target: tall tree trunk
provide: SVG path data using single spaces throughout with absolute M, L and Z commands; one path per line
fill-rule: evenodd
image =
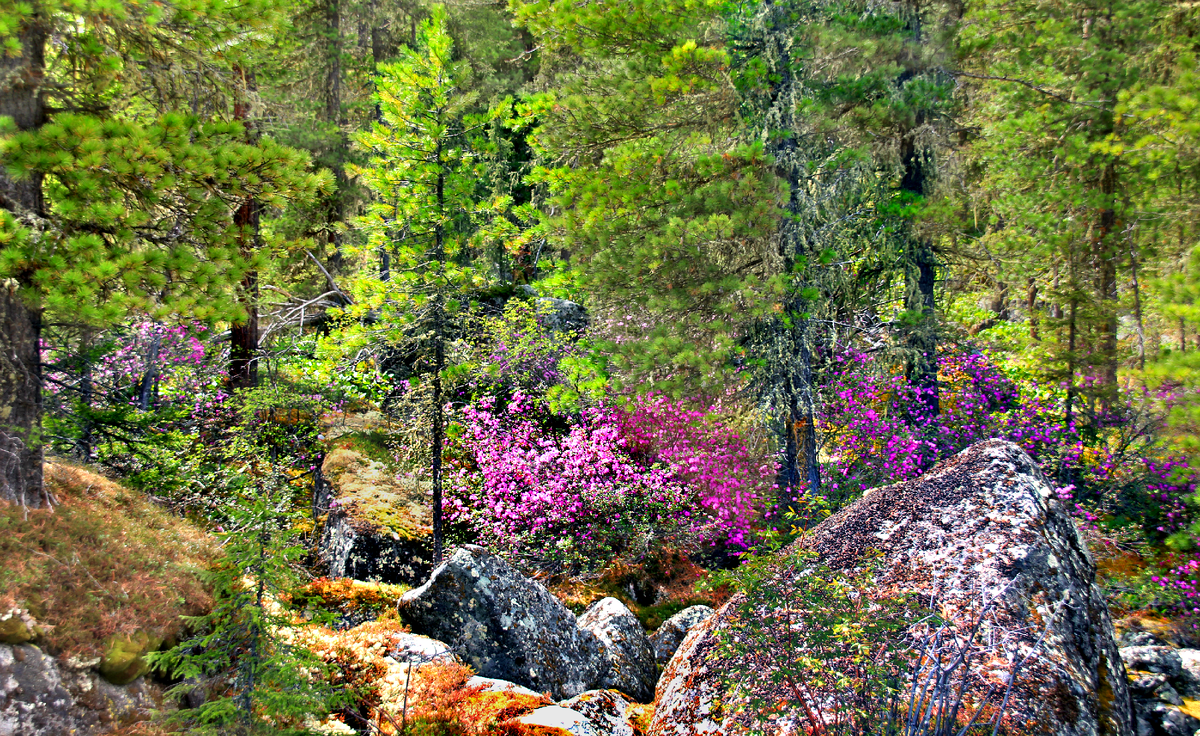
M 342 79 L 342 54 L 343 50 L 341 26 L 340 0 L 325 0 L 324 10 L 326 41 L 325 55 L 326 73 L 324 85 L 325 121 L 330 125 L 334 136 L 328 164 L 334 175 L 336 187 L 327 204 L 328 238 L 334 250 L 329 259 L 330 269 L 336 272 L 342 267 L 343 256 L 340 226 L 346 219 L 346 199 L 349 188 L 349 179 L 345 169 L 348 147 L 346 136 L 343 130 L 341 83 Z
M 815 393 L 812 383 L 810 320 L 805 317 L 808 307 L 800 296 L 806 285 L 802 281 L 792 285 L 793 294 L 785 300 L 784 320 L 771 331 L 780 347 L 789 353 L 788 369 L 776 379 L 782 382 L 783 406 L 783 450 L 777 482 L 779 503 L 784 509 L 803 491 L 819 495 L 821 484 L 815 413 Z M 776 174 L 788 184 L 791 193 L 787 207 L 787 216 L 780 221 L 779 250 L 785 273 L 793 273 L 796 260 L 807 255 L 797 222 L 802 210 L 799 195 L 802 177 L 807 175 L 799 158 L 789 31 L 791 25 L 785 4 L 767 3 L 769 28 L 767 42 L 774 47 L 769 57 L 777 60 L 777 81 L 772 84 L 767 126 L 773 121 L 779 130 L 764 129 L 764 139 L 776 163 Z
M 1038 287 L 1035 279 L 1031 277 L 1028 279 L 1027 306 L 1030 335 L 1031 339 L 1035 341 L 1040 341 L 1039 328 L 1039 324 L 1037 314 L 1037 309 Z
M 253 387 L 257 382 L 259 346 L 258 292 L 258 275 L 256 270 L 248 270 L 241 283 L 238 298 L 246 313 L 245 320 L 232 323 L 231 330 L 229 380 L 231 388 L 244 389 Z M 251 198 L 247 198 L 241 205 L 235 215 L 235 223 L 239 232 L 239 248 L 243 258 L 251 258 L 257 247 L 259 232 L 259 213 L 257 203 Z M 255 89 L 254 74 L 238 68 L 234 71 L 240 78 L 240 87 L 234 107 L 234 118 L 246 126 L 247 138 L 252 141 L 255 137 L 250 119 L 248 94 Z
M 161 333 L 158 332 L 156 323 L 154 334 L 147 352 L 146 362 L 139 393 L 139 407 L 142 412 L 148 411 L 155 405 L 153 400 L 159 374 L 159 355 L 161 347 Z
M 1134 296 L 1134 307 L 1138 344 L 1139 370 L 1145 370 L 1146 356 L 1146 339 L 1142 308 L 1136 248 L 1132 236 L 1129 241 L 1130 262 L 1133 292 Z
M 908 350 L 906 373 L 909 384 L 917 391 L 920 417 L 913 417 L 922 422 L 930 422 L 940 414 L 940 395 L 937 376 L 938 370 L 937 350 L 938 346 L 935 307 L 936 259 L 932 243 L 926 238 L 910 232 L 906 268 L 905 310 L 911 315 L 921 314 L 920 322 L 909 328 L 906 342 Z M 903 172 L 900 184 L 900 191 L 915 198 L 924 197 L 928 174 L 921 154 L 915 144 L 911 130 L 902 140 L 900 150 Z M 922 115 L 917 115 L 916 128 L 923 124 Z
M 40 308 L 27 302 L 21 290 L 31 285 L 17 276 L 0 285 L 0 499 L 38 508 L 49 501 L 43 486 L 43 443 L 41 435 L 42 389 L 39 345 L 41 322 Z M 18 39 L 23 47 L 19 56 L 0 55 L 0 116 L 11 117 L 19 131 L 37 130 L 47 119 L 40 91 L 43 80 L 45 33 L 36 15 L 19 31 Z M 0 205 L 21 220 L 43 217 L 44 212 L 41 176 L 36 174 L 17 180 L 0 168 Z
M 445 367 L 445 356 L 444 309 L 443 296 L 439 289 L 433 300 L 433 331 L 434 349 L 432 453 L 431 470 L 433 490 L 433 513 L 434 565 L 440 564 L 443 554 L 443 487 L 442 468 L 444 437 L 443 418 L 443 403 L 441 375 Z M 438 177 L 436 185 L 436 195 L 439 213 L 445 213 L 445 171 L 442 159 L 442 142 L 439 138 L 436 148 L 436 165 L 438 169 Z M 434 258 L 440 270 L 436 277 L 439 281 L 446 261 L 443 218 L 439 218 L 435 231 Z
M 1099 386 L 1100 412 L 1104 415 L 1109 414 L 1117 393 L 1118 353 L 1117 346 L 1118 321 L 1117 256 L 1116 242 L 1117 214 L 1115 209 L 1116 179 L 1115 163 L 1109 161 L 1105 168 L 1099 185 L 1107 207 L 1100 212 L 1097 231 L 1092 250 L 1096 297 L 1101 310 L 1098 331 Z

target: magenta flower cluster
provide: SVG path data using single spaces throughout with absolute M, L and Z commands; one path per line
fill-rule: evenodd
M 744 547 L 763 501 L 774 486 L 777 465 L 753 454 L 742 436 L 720 421 L 711 402 L 704 402 L 700 406 L 658 393 L 635 398 L 618 417 L 618 424 L 628 448 L 647 462 L 664 464 L 676 479 L 695 494 L 699 504 L 731 545 Z
M 518 391 L 502 406 L 493 396 L 480 399 L 462 409 L 462 429 L 449 449 L 459 464 L 447 493 L 448 518 L 468 525 L 483 541 L 516 557 L 541 563 L 572 560 L 598 566 L 619 555 L 638 554 L 657 542 L 686 545 L 706 540 L 745 546 L 764 490 L 771 487 L 775 467 L 755 458 L 742 438 L 706 411 L 658 394 L 633 400 L 625 409 L 604 406 L 585 409 L 565 433 L 548 430 L 540 421 L 548 412 L 541 401 Z
M 930 390 L 912 385 L 904 376 L 881 368 L 874 357 L 857 350 L 844 350 L 838 357 L 836 369 L 825 390 L 818 420 L 824 438 L 830 496 L 843 498 L 883 484 L 914 478 L 937 461 L 979 440 L 1003 435 L 1001 410 L 1007 410 L 1017 399 L 1016 387 L 981 354 L 952 355 L 940 359 L 940 413 L 931 417 Z
M 460 466 L 450 477 L 446 504 L 448 520 L 468 524 L 486 544 L 536 564 L 593 562 L 603 565 L 604 557 L 638 552 L 656 540 L 675 537 L 703 520 L 695 511 L 688 489 L 666 467 L 645 467 L 633 458 L 621 429 L 621 413 L 611 408 L 587 408 L 564 435 L 545 430 L 536 419 L 546 413 L 537 400 L 517 391 L 503 407 L 492 397 L 484 397 L 462 409 L 463 428 L 449 450 Z

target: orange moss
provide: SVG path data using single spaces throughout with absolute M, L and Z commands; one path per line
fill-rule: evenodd
M 301 609 L 314 608 L 340 614 L 367 613 L 378 616 L 394 610 L 401 596 L 408 590 L 408 586 L 366 582 L 345 578 L 317 578 L 286 598 L 284 602 Z
M 138 632 L 169 641 L 179 636 L 183 615 L 202 615 L 211 605 L 211 596 L 201 577 L 218 552 L 209 535 L 154 505 L 139 494 L 89 470 L 56 461 L 45 464 L 46 487 L 57 503 L 52 509 L 29 510 L 15 505 L 0 504 L 0 555 L 6 571 L 0 577 L 0 615 L 13 609 L 27 610 L 45 631 L 38 643 L 52 652 L 88 657 L 102 655 L 104 642 L 115 635 L 132 635 Z

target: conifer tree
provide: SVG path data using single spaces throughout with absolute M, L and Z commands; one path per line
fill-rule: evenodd
M 1097 413 L 1106 414 L 1116 396 L 1119 360 L 1118 321 L 1121 311 L 1118 268 L 1137 262 L 1131 249 L 1143 177 L 1137 155 L 1129 155 L 1137 121 L 1118 112 L 1119 102 L 1145 81 L 1154 31 L 1167 6 L 1157 0 L 1035 2 L 981 3 L 970 6 L 962 36 L 964 62 L 958 76 L 975 84 L 972 121 L 980 132 L 972 152 L 983 171 L 978 196 L 989 208 L 990 224 L 982 245 L 1020 267 L 1015 274 L 1041 284 L 1039 297 L 1052 305 L 1045 321 L 1062 333 L 1057 346 L 1049 346 L 1052 377 L 1066 385 L 1066 421 L 1073 423 L 1080 413 L 1080 375 L 1092 374 L 1093 386 L 1082 393 Z
M 0 115 L 6 126 L 0 177 L 0 351 L 0 498 L 36 506 L 45 501 L 41 481 L 39 332 L 44 313 L 51 313 L 80 322 L 102 324 L 137 310 L 160 318 L 179 311 L 203 320 L 239 315 L 230 290 L 250 265 L 237 250 L 234 211 L 249 197 L 269 206 L 313 193 L 322 182 L 308 173 L 304 157 L 267 139 L 248 145 L 241 125 L 202 121 L 191 113 L 151 112 L 169 104 L 177 81 L 162 61 L 165 55 L 196 63 L 196 79 L 216 80 L 243 38 L 270 21 L 278 6 L 271 0 L 236 3 L 212 0 L 181 6 L 134 0 L 113 5 L 108 2 L 11 4 L 0 12 L 0 36 L 5 46 Z
M 487 117 L 469 115 L 475 96 L 464 91 L 466 68 L 452 60 L 452 42 L 446 30 L 444 10 L 435 7 L 430 17 L 419 26 L 417 49 L 404 51 L 397 62 L 381 66 L 377 84 L 381 121 L 354 139 L 369 161 L 351 169 L 375 196 L 366 213 L 356 221 L 367 240 L 358 255 L 367 260 L 381 251 L 390 255 L 390 278 L 382 278 L 378 271 L 365 263 L 353 282 L 354 305 L 346 312 L 355 321 L 342 334 L 341 350 L 355 350 L 380 340 L 417 356 L 416 367 L 431 387 L 429 413 L 435 559 L 441 559 L 445 380 L 451 365 L 447 351 L 454 325 L 466 311 L 469 292 L 487 285 L 491 277 L 488 267 L 475 265 L 473 245 L 485 207 L 479 200 L 483 138 Z

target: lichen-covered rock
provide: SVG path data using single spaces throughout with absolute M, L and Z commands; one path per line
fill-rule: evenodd
M 562 299 L 550 297 L 541 297 L 536 299 L 536 305 L 546 324 L 550 329 L 562 332 L 578 332 L 586 329 L 589 323 L 589 316 L 585 308 L 577 303 Z
M 423 485 L 409 478 L 400 477 L 383 463 L 366 457 L 354 450 L 339 448 L 328 453 L 322 466 L 323 474 L 331 488 L 330 510 L 321 535 L 318 552 L 331 577 L 416 585 L 426 578 L 432 566 L 432 520 Z
M 1181 664 L 1181 683 L 1185 694 L 1193 698 L 1200 696 L 1200 650 L 1187 648 L 1177 650 L 1177 654 L 1180 658 Z
M 539 698 L 542 694 L 509 681 L 494 678 L 484 677 L 476 675 L 469 678 L 466 683 L 467 688 L 481 688 L 480 692 L 506 692 L 520 694 Z
M 596 731 L 588 719 L 578 712 L 559 706 L 552 705 L 540 708 L 517 719 L 518 723 L 528 726 L 537 726 L 548 729 L 557 729 L 571 736 L 607 736 L 601 732 Z
M 1136 736 L 1193 736 L 1200 728 L 1200 721 L 1184 712 L 1180 708 L 1163 703 L 1155 703 L 1145 708 L 1136 708 Z
M 714 610 L 708 606 L 696 605 L 684 609 L 665 621 L 649 638 L 654 654 L 656 662 L 661 666 L 665 666 L 670 660 L 691 629 L 709 618 L 713 615 Z
M 149 717 L 149 710 L 158 704 L 158 695 L 140 679 L 122 687 L 109 683 L 89 667 L 65 667 L 34 645 L 0 645 L 0 736 L 85 736 L 106 731 L 123 721 Z
M 594 687 L 607 672 L 604 645 L 592 633 L 579 628 L 573 615 L 542 585 L 525 577 L 501 559 L 476 546 L 470 545 L 456 549 L 431 575 L 427 583 L 403 596 L 398 610 L 413 631 L 449 643 L 478 674 L 514 682 L 540 692 L 548 692 L 556 699 L 571 697 Z
M 1163 674 L 1170 678 L 1178 678 L 1182 672 L 1182 662 L 1177 650 L 1168 646 L 1132 646 L 1119 648 L 1119 652 L 1127 670 L 1139 672 L 1146 672 Z
M 629 700 L 620 693 L 613 690 L 595 690 L 583 693 L 558 704 L 583 716 L 597 733 L 603 736 L 637 736 L 640 732 L 633 723 L 637 715 L 637 705 Z
M 422 665 L 431 663 L 442 664 L 458 663 L 459 659 L 450 647 L 446 644 L 430 637 L 407 633 L 401 633 L 393 636 L 388 651 L 388 656 L 401 663 Z
M 1031 732 L 1048 736 L 1132 736 L 1133 724 L 1127 682 L 1105 601 L 1094 583 L 1095 565 L 1072 521 L 1056 501 L 1052 489 L 1028 456 L 1012 443 L 994 440 L 974 445 L 914 480 L 875 490 L 816 527 L 803 543 L 831 570 L 860 571 L 877 552 L 872 594 L 881 599 L 908 594 L 935 605 L 948 620 L 965 625 L 975 619 L 984 598 L 997 601 L 988 621 L 1017 637 L 1021 653 L 1031 652 L 1042 627 L 1048 627 L 1039 655 L 1026 664 L 1014 686 L 1005 720 Z M 724 692 L 725 669 L 717 644 L 718 634 L 739 611 L 737 596 L 704 623 L 692 629 L 660 678 L 651 736 L 684 736 L 732 733 L 738 720 L 753 719 L 755 714 L 737 714 L 736 702 Z
M 1196 650 L 1178 649 L 1162 644 L 1121 647 L 1120 653 L 1127 669 L 1137 736 L 1192 736 L 1200 727 L 1200 721 L 1189 714 L 1185 697 L 1195 696 L 1198 681 L 1192 671 L 1196 665 Z M 1135 637 L 1134 641 L 1145 641 L 1146 637 Z
M 592 633 L 605 645 L 608 671 L 600 683 L 601 687 L 618 690 L 640 702 L 651 702 L 658 676 L 653 649 L 638 619 L 625 605 L 615 598 L 607 597 L 593 604 L 578 619 L 579 627 Z

